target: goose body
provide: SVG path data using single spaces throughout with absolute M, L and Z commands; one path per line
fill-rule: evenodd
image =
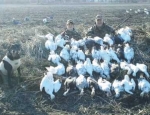
M 70 55 L 66 47 L 65 47 L 61 50 L 60 55 L 61 59 L 62 57 L 67 63 L 70 58 Z
M 111 96 L 111 83 L 108 81 L 104 79 L 100 78 L 99 77 L 98 82 L 99 89 L 107 93 L 107 96 Z
M 105 61 L 101 63 L 101 67 L 103 71 L 103 73 L 106 77 L 106 79 L 110 79 L 110 69 L 107 61 Z
M 78 75 L 85 75 L 86 74 L 86 70 L 83 63 L 84 62 L 78 61 L 76 65 L 76 67 Z
M 125 75 L 124 78 L 121 83 L 124 87 L 124 89 L 127 93 L 132 94 L 133 94 L 132 89 L 134 91 L 135 90 L 135 86 L 136 86 L 135 82 L 132 77 L 131 81 L 128 75 Z
M 143 98 L 144 94 L 145 94 L 150 92 L 150 83 L 144 78 L 139 78 L 138 81 L 138 89 L 141 90 L 140 96 L 142 96 Z
M 136 65 L 139 69 L 141 71 L 144 73 L 145 73 L 146 77 L 149 78 L 149 74 L 147 70 L 147 66 L 144 64 L 136 63 Z
M 55 98 L 55 94 L 54 96 L 53 92 L 57 93 L 61 87 L 61 84 L 59 80 L 54 81 L 53 75 L 52 72 L 47 72 L 46 76 L 45 74 L 44 77 L 43 76 L 42 80 L 40 84 L 40 91 L 42 91 L 44 89 L 46 93 L 50 95 L 51 100 L 53 100 Z
M 124 89 L 121 83 L 121 81 L 115 79 L 112 85 L 112 87 L 115 92 L 115 97 L 118 98 L 119 97 L 121 92 L 125 90 Z
M 77 77 L 76 82 L 76 86 L 80 91 L 80 95 L 83 95 L 84 93 L 84 88 L 87 88 L 88 87 L 88 83 L 86 79 L 83 75 L 79 75 L 79 77 Z
M 61 60 L 60 56 L 53 51 L 51 52 L 50 53 L 50 54 L 48 58 L 48 60 L 53 62 L 54 64 L 58 64 Z
M 85 63 L 84 61 L 84 66 L 86 70 L 87 73 L 91 76 L 93 76 L 92 72 L 93 74 L 93 67 L 91 63 L 91 60 L 88 58 L 87 57 Z
M 132 62 L 131 61 L 134 57 L 134 52 L 133 48 L 130 47 L 129 44 L 126 44 L 124 48 L 124 56 L 128 63 Z

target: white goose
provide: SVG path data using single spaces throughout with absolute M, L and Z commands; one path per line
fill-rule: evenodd
M 131 61 L 134 57 L 134 52 L 133 48 L 128 45 L 130 44 L 125 44 L 124 51 L 124 56 L 128 63 L 132 62 Z
M 136 65 L 132 64 L 129 64 L 129 66 L 132 70 L 133 74 L 132 72 L 132 76 L 136 77 L 136 73 L 140 70 L 139 69 Z
M 107 96 L 111 96 L 111 83 L 108 81 L 104 79 L 100 78 L 99 77 L 98 82 L 99 89 L 107 93 Z
M 136 63 L 136 65 L 139 69 L 141 71 L 144 73 L 145 73 L 146 77 L 149 78 L 149 73 L 147 71 L 147 66 L 144 64 L 142 64 Z
M 78 50 L 78 59 L 82 61 L 85 61 L 85 55 L 83 51 L 79 49 Z
M 83 62 L 79 61 L 77 61 L 76 67 L 78 75 L 85 75 L 86 74 L 86 70 L 84 66 Z
M 53 62 L 54 64 L 58 64 L 61 60 L 60 56 L 53 51 L 51 51 L 49 56 L 48 59 L 48 60 Z
M 93 71 L 97 72 L 95 73 L 100 73 L 100 75 L 103 75 L 103 71 L 101 67 L 98 63 L 98 60 L 96 59 L 95 58 L 92 62 L 93 67 Z
M 111 58 L 116 61 L 118 62 L 116 63 L 120 63 L 119 57 L 118 59 L 116 52 L 115 54 L 115 52 L 112 48 L 108 48 L 110 49 L 108 50 Z
M 61 75 L 65 74 L 65 66 L 61 63 L 59 62 L 57 66 L 56 67 L 50 66 L 51 67 L 47 67 L 45 68 L 49 71 L 53 71 L 53 73 L 61 76 Z
M 141 97 L 145 96 L 143 95 L 150 92 L 150 83 L 143 77 L 144 78 L 139 78 L 138 81 L 138 89 L 142 91 L 140 94 Z
M 76 86 L 80 91 L 80 95 L 83 95 L 84 93 L 84 88 L 87 88 L 88 87 L 88 83 L 86 79 L 83 75 L 79 75 L 79 77 L 77 77 L 76 82 Z
M 116 94 L 115 97 L 118 98 L 119 97 L 121 92 L 125 90 L 124 89 L 121 83 L 121 81 L 115 79 L 112 85 L 112 89 L 114 90 Z
M 46 93 L 50 95 L 51 100 L 53 100 L 55 98 L 55 94 L 54 96 L 53 92 L 57 93 L 60 89 L 61 87 L 61 81 L 60 83 L 59 79 L 55 81 L 54 80 L 53 75 L 51 70 L 49 73 L 48 71 L 46 75 L 44 75 L 44 78 L 43 76 L 42 80 L 40 84 L 40 91 L 41 91 L 45 90 Z
M 70 58 L 73 59 L 76 63 L 78 59 L 78 54 L 77 49 L 79 49 L 75 46 L 73 46 L 70 50 Z
M 71 46 L 75 46 L 79 47 L 80 46 L 84 46 L 85 45 L 85 41 L 82 39 L 78 40 L 78 41 L 72 38 L 71 41 Z
M 47 50 L 54 51 L 57 49 L 57 45 L 53 40 L 54 35 L 50 33 L 45 36 L 38 36 L 41 37 L 46 37 L 47 39 L 47 41 L 45 43 L 45 47 Z
M 49 41 L 53 41 L 54 35 L 50 33 L 49 33 L 46 35 L 45 36 Z
M 92 75 L 93 72 L 93 67 L 91 63 L 91 60 L 88 58 L 87 57 L 85 63 L 84 61 L 84 66 L 86 70 L 86 71 L 92 78 L 93 74 Z
M 129 27 L 124 27 L 126 28 L 122 28 L 117 31 L 117 32 L 123 40 L 125 44 L 126 43 L 131 41 L 132 30 L 131 32 L 131 29 Z
M 63 48 L 60 53 L 60 57 L 64 59 L 67 63 L 70 58 L 70 55 L 66 47 L 63 47 Z
M 110 63 L 111 58 L 110 55 L 107 50 L 106 51 L 102 45 L 100 50 L 101 58 L 109 63 Z
M 104 39 L 103 37 L 103 41 L 109 44 L 109 46 L 112 46 L 114 43 L 114 41 L 112 40 L 110 35 L 109 34 L 105 34 Z
M 130 75 L 132 72 L 132 70 L 129 65 L 126 61 L 122 61 L 124 62 L 120 62 L 120 68 L 124 70 L 127 70 L 127 74 Z
M 103 71 L 103 74 L 107 77 L 105 78 L 109 80 L 110 78 L 110 69 L 107 61 L 103 60 L 105 61 L 101 63 L 101 67 Z
M 95 43 L 99 44 L 99 45 L 103 46 L 103 39 L 97 36 L 95 37 L 94 38 Z
M 93 47 L 92 50 L 91 54 L 92 54 L 93 59 L 96 59 L 100 61 L 101 57 L 101 54 L 99 50 L 96 50 L 96 47 Z
M 135 82 L 133 78 L 132 77 L 131 81 L 128 75 L 125 75 L 123 80 L 121 82 L 122 87 L 123 86 L 125 91 L 130 94 L 132 94 L 134 93 L 130 91 L 132 90 L 134 91 L 135 90 L 135 86 L 136 86 Z
M 66 42 L 63 37 L 59 34 L 59 36 L 58 34 L 55 38 L 55 42 L 57 45 L 58 46 L 62 48 L 63 48 L 66 43 Z

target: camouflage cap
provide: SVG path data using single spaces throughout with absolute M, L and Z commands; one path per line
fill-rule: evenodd
M 74 24 L 74 22 L 70 19 L 71 20 L 67 20 L 67 24 L 71 24 L 70 23 Z
M 102 19 L 103 18 L 102 15 L 97 15 L 95 19 Z

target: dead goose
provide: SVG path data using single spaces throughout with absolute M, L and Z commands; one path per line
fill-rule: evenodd
M 46 90 L 45 91 L 46 93 L 50 95 L 51 100 L 53 100 L 55 98 L 55 94 L 54 96 L 53 92 L 57 93 L 61 87 L 61 81 L 60 83 L 59 79 L 55 81 L 54 80 L 53 75 L 51 70 L 49 73 L 48 71 L 46 75 L 44 75 L 44 78 L 43 76 L 42 80 L 40 84 L 40 91 Z

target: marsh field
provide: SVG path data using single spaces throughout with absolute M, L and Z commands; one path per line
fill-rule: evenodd
M 93 5 L 85 4 L 75 5 L 69 4 L 71 5 L 0 5 L 0 61 L 5 56 L 7 49 L 11 43 L 18 43 L 22 45 L 22 50 L 21 81 L 19 84 L 17 81 L 17 73 L 14 73 L 14 77 L 12 78 L 13 86 L 11 89 L 6 88 L 3 84 L 0 84 L 0 114 L 3 115 L 89 115 L 112 114 L 141 114 L 141 115 L 150 113 L 150 96 L 148 95 L 144 96 L 143 98 L 138 95 L 141 94 L 137 91 L 132 95 L 125 93 L 118 99 L 114 99 L 113 95 L 112 97 L 107 97 L 99 92 L 98 91 L 94 97 L 90 97 L 90 91 L 87 90 L 83 96 L 80 96 L 79 93 L 73 94 L 67 97 L 62 96 L 64 89 L 63 87 L 56 95 L 55 100 L 51 101 L 49 96 L 40 92 L 39 89 L 40 82 L 43 76 L 46 71 L 45 67 L 50 65 L 49 61 L 47 60 L 49 52 L 45 48 L 44 44 L 46 39 L 38 37 L 37 35 L 45 35 L 49 33 L 56 35 L 63 31 L 65 27 L 66 20 L 70 19 L 74 20 L 75 24 L 75 28 L 84 38 L 84 34 L 87 29 L 94 24 L 94 19 L 96 15 L 100 13 L 104 15 L 105 22 L 109 25 L 115 28 L 129 16 L 129 14 L 126 14 L 126 10 L 132 10 L 133 17 L 129 19 L 124 23 L 120 24 L 120 28 L 127 26 L 131 27 L 133 31 L 134 37 L 131 42 L 133 47 L 135 51 L 135 58 L 136 62 L 144 63 L 148 66 L 148 70 L 150 73 L 150 47 L 149 49 L 150 41 L 150 15 L 142 14 L 134 15 L 134 11 L 138 9 L 142 10 L 146 7 L 150 11 L 150 4 L 91 4 Z M 43 18 L 50 16 L 54 17 L 49 22 L 45 24 L 42 22 Z M 11 20 L 14 18 L 19 21 L 19 24 L 13 24 Z M 38 53 L 40 49 L 44 53 L 40 57 Z M 25 16 L 29 18 L 29 21 L 24 21 Z

